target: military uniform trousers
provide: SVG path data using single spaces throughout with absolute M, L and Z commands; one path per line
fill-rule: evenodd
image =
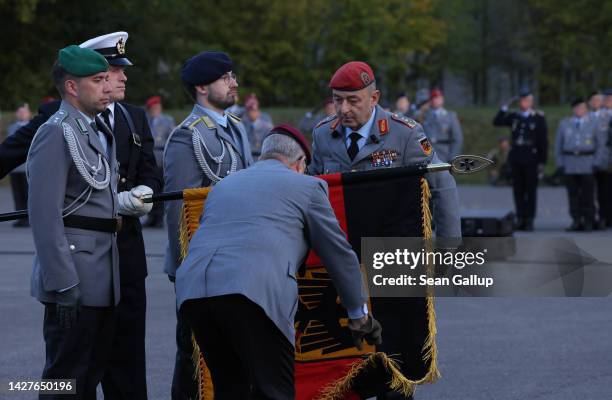
M 102 384 L 105 400 L 147 400 L 145 342 L 146 296 L 145 286 L 146 268 L 144 254 L 144 243 L 140 224 L 136 218 L 128 217 L 123 217 L 123 228 L 117 235 L 117 243 L 119 255 L 120 275 L 120 301 L 116 308 L 115 331 L 108 367 L 104 374 Z
M 532 219 L 535 217 L 537 198 L 538 172 L 537 164 L 510 162 L 513 187 L 513 194 L 516 210 L 517 217 L 523 219 Z
M 42 379 L 76 379 L 76 394 L 65 395 L 49 394 L 41 394 L 38 399 L 51 400 L 96 400 L 96 388 L 104 373 L 112 344 L 114 329 L 115 307 L 94 307 L 82 306 L 77 324 L 69 329 L 64 329 L 57 324 L 56 303 L 45 303 L 43 330 L 47 356 Z
M 597 212 L 599 223 L 604 223 L 611 227 L 612 223 L 612 173 L 605 171 L 597 171 L 595 174 L 595 181 L 597 193 L 598 212 Z
M 115 310 L 115 333 L 112 344 L 112 349 L 109 362 L 102 381 L 102 387 L 105 400 L 147 400 L 146 373 L 145 344 L 145 324 L 146 304 L 145 279 L 120 284 L 121 299 Z
M 197 381 L 194 377 L 195 370 L 192 357 L 194 349 L 192 342 L 192 330 L 188 320 L 184 315 L 177 310 L 176 339 L 177 350 L 176 354 L 174 371 L 171 389 L 171 396 L 172 400 L 189 400 L 197 398 L 198 388 Z
M 594 204 L 594 176 L 589 174 L 565 174 L 565 180 L 568 193 L 570 211 L 570 215 L 575 221 L 580 222 L 583 218 L 585 222 L 593 222 L 595 213 Z
M 213 383 L 215 400 L 229 400 L 248 399 L 291 400 L 295 399 L 294 374 L 294 347 L 265 313 L 263 309 L 243 295 L 232 294 L 186 301 L 181 307 L 180 313 L 188 320 L 193 329 L 195 337 L 210 371 Z

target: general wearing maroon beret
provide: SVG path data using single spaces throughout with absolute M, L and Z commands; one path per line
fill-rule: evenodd
M 342 91 L 355 91 L 360 90 L 370 85 L 375 79 L 373 71 L 369 65 L 364 62 L 358 61 L 352 61 L 341 66 L 332 77 L 329 83 L 329 88 Z
M 300 131 L 290 125 L 286 124 L 276 125 L 269 133 L 268 136 L 274 134 L 279 134 L 288 136 L 295 140 L 299 144 L 303 151 L 306 157 L 306 164 L 309 165 L 311 161 L 311 152 L 310 147 L 306 139 Z

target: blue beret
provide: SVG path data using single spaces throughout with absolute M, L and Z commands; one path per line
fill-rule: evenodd
M 214 82 L 227 72 L 231 71 L 233 66 L 232 61 L 226 53 L 215 51 L 205 51 L 188 59 L 183 66 L 181 70 L 181 78 L 183 82 L 192 85 L 205 85 Z

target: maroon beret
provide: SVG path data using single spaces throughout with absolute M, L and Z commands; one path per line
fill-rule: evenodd
M 436 88 L 432 90 L 431 89 L 430 95 L 430 99 L 434 99 L 432 98 L 443 96 L 443 94 L 441 90 Z
M 311 151 L 308 142 L 301 132 L 295 128 L 288 124 L 283 124 L 275 126 L 269 133 L 268 136 L 274 134 L 279 134 L 288 136 L 295 140 L 299 144 L 303 151 L 306 157 L 306 165 L 310 164 L 311 160 Z
M 375 79 L 373 71 L 369 65 L 364 62 L 358 61 L 352 61 L 341 66 L 332 77 L 329 83 L 329 88 L 342 91 L 355 91 L 360 90 L 370 85 Z

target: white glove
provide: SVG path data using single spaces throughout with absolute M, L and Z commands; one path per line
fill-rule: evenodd
M 128 216 L 139 217 L 144 215 L 151 211 L 153 204 L 151 203 L 145 203 L 141 200 L 147 195 L 153 194 L 153 190 L 145 185 L 140 185 L 135 187 L 130 191 L 123 191 L 118 194 L 119 214 Z

